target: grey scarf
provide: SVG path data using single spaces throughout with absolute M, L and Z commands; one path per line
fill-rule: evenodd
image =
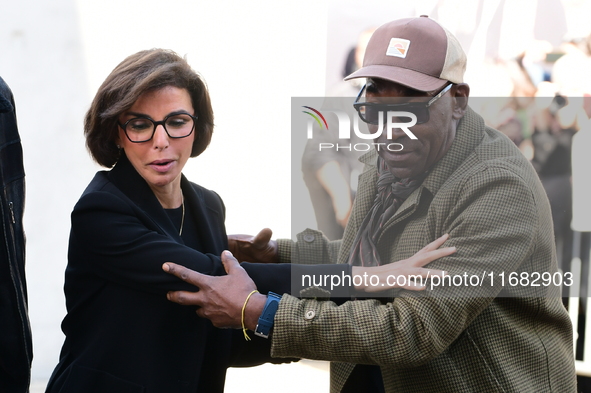
M 379 177 L 377 183 L 377 194 L 372 207 L 364 219 L 358 234 L 354 242 L 348 263 L 354 266 L 378 266 L 382 264 L 376 244 L 382 232 L 383 226 L 396 212 L 409 195 L 421 185 L 427 173 L 414 178 L 403 179 L 397 178 L 391 173 L 383 160 L 379 157 L 377 164 Z

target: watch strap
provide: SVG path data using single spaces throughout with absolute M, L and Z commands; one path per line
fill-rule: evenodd
M 272 328 L 274 324 L 274 318 L 278 308 L 281 296 L 272 292 L 268 292 L 267 299 L 263 311 L 259 319 L 254 333 L 258 336 L 268 338 L 270 334 Z

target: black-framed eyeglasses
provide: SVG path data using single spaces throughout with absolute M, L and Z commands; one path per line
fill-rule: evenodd
M 383 116 L 383 124 L 386 124 L 386 119 L 387 113 L 395 111 L 400 112 L 410 112 L 414 114 L 417 120 L 416 124 L 421 124 L 429 121 L 429 107 L 451 89 L 453 85 L 452 82 L 445 87 L 436 95 L 432 99 L 427 102 L 412 102 L 396 104 L 359 102 L 366 88 L 366 85 L 363 86 L 358 95 L 353 105 L 357 111 L 361 119 L 367 123 L 377 125 L 379 124 L 380 116 Z
M 197 117 L 186 113 L 169 114 L 161 121 L 155 121 L 146 117 L 139 117 L 133 118 L 122 124 L 118 122 L 118 124 L 124 131 L 127 137 L 131 142 L 136 143 L 147 142 L 153 138 L 157 126 L 162 125 L 168 136 L 175 139 L 189 137 L 194 130 Z

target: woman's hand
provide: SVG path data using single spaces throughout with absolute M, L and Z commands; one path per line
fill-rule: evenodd
M 406 259 L 389 264 L 373 267 L 362 267 L 356 266 L 352 267 L 353 282 L 356 290 L 370 293 L 382 291 L 394 288 L 402 288 L 410 290 L 425 290 L 425 280 L 434 275 L 442 276 L 446 274 L 445 272 L 440 270 L 422 268 L 427 264 L 439 258 L 452 254 L 456 251 L 455 247 L 438 248 L 448 239 L 449 235 L 445 234 L 426 246 L 411 257 Z M 423 279 L 417 280 L 413 279 L 420 277 Z M 361 278 L 354 279 L 359 275 Z
M 228 245 L 229 249 L 235 258 L 240 262 L 277 263 L 279 262 L 279 256 L 277 242 L 271 239 L 272 235 L 272 230 L 268 228 L 263 228 L 256 236 L 239 234 L 237 235 L 228 235 Z

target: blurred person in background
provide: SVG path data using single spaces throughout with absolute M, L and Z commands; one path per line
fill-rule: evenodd
M 321 130 L 314 133 L 314 138 L 308 140 L 301 161 L 303 178 L 309 193 L 314 211 L 318 229 L 330 240 L 341 239 L 353 205 L 357 184 L 357 179 L 363 166 L 358 158 L 364 153 L 353 149 L 330 149 L 319 153 L 318 148 L 320 143 L 339 145 L 338 132 L 335 128 Z M 375 28 L 369 28 L 360 33 L 356 45 L 350 49 L 343 67 L 343 78 L 361 67 L 366 46 Z M 342 81 L 330 89 L 329 95 L 333 97 L 355 97 L 361 87 L 358 81 Z M 331 108 L 345 111 L 351 115 L 356 116 L 351 104 L 348 104 Z M 362 142 L 355 133 L 351 133 L 352 137 L 350 143 Z M 335 99 L 329 103 L 344 104 L 343 100 Z
M 572 147 L 572 139 L 577 130 L 572 123 L 568 125 L 561 121 L 560 114 L 565 112 L 564 108 L 568 105 L 568 98 L 557 93 L 554 86 L 549 82 L 542 82 L 538 87 L 538 92 L 534 104 L 535 109 L 532 120 L 533 131 L 531 135 L 533 150 L 532 164 L 538 174 L 550 201 L 556 241 L 559 266 L 563 269 L 570 271 L 570 261 L 572 253 L 572 233 L 570 226 L 572 215 L 571 151 Z
M 565 270 L 575 269 L 575 264 L 580 264 L 580 287 L 578 293 L 569 293 L 570 297 L 579 297 L 577 331 L 578 336 L 575 354 L 577 360 L 590 360 L 584 358 L 585 347 L 589 345 L 587 331 L 590 321 L 588 320 L 589 284 L 588 278 L 591 273 L 590 261 L 591 235 L 591 211 L 589 202 L 591 197 L 589 177 L 589 148 L 591 144 L 590 134 L 591 126 L 591 76 L 589 72 L 591 65 L 591 33 L 586 36 L 568 35 L 559 49 L 565 54 L 556 60 L 552 73 L 552 81 L 559 94 L 565 97 L 566 105 L 557 112 L 557 119 L 562 128 L 573 128 L 577 132 L 572 136 L 571 165 L 572 181 L 567 191 L 572 193 L 572 218 L 569 229 L 572 234 L 572 247 L 564 252 L 563 265 Z M 584 392 L 591 392 L 591 378 L 579 376 L 579 388 Z

